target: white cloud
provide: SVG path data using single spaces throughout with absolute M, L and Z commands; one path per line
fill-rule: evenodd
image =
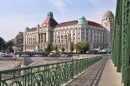
M 54 4 L 61 13 L 62 17 L 66 17 L 64 16 L 65 12 L 65 8 L 64 10 L 65 3 L 61 0 L 48 0 L 53 3 L 54 3 Z

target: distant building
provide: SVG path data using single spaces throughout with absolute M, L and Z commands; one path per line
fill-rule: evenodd
M 16 37 L 14 38 L 15 48 L 16 46 L 19 50 L 23 51 L 23 32 L 19 32 L 17 36 L 16 34 Z
M 48 12 L 46 20 L 40 25 L 37 25 L 37 27 L 31 28 L 29 30 L 28 26 L 23 33 L 23 51 L 43 51 L 47 48 L 48 44 L 51 44 L 58 47 L 59 50 L 61 51 L 62 48 L 65 48 L 65 52 L 70 52 L 70 48 L 75 44 L 81 42 L 88 42 L 89 44 L 90 50 L 92 50 L 96 48 L 98 48 L 102 46 L 104 48 L 108 48 L 111 42 L 112 38 L 112 34 L 114 27 L 114 16 L 112 12 L 110 11 L 108 11 L 103 15 L 102 24 L 98 24 L 98 23 L 92 21 L 86 20 L 84 16 L 83 16 L 77 20 L 70 21 L 61 23 L 58 24 L 55 20 L 52 12 Z
M 103 16 L 102 20 L 102 24 L 105 29 L 106 35 L 105 39 L 107 39 L 105 41 L 107 45 L 107 48 L 110 48 L 112 44 L 112 38 L 113 36 L 112 35 L 114 31 L 114 23 L 115 19 L 114 21 L 114 16 L 112 12 L 110 11 L 109 11 L 105 12 L 105 14 Z

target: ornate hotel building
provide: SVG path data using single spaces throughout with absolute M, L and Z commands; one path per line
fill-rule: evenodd
M 28 26 L 23 33 L 23 51 L 43 51 L 47 48 L 48 44 L 51 44 L 58 47 L 59 50 L 61 51 L 62 48 L 64 48 L 66 52 L 70 52 L 70 48 L 75 45 L 74 44 L 82 42 L 88 42 L 89 44 L 89 49 L 92 50 L 96 48 L 102 47 L 107 48 L 109 47 L 112 39 L 112 32 L 114 28 L 114 16 L 112 12 L 111 11 L 107 11 L 103 16 L 102 20 L 102 24 L 98 24 L 98 23 L 92 21 L 86 20 L 84 16 L 80 17 L 79 20 L 75 20 L 61 23 L 57 23 L 53 16 L 53 14 L 52 12 L 48 12 L 46 20 L 40 25 L 36 25 L 38 26 L 34 28 L 30 28 L 29 30 Z

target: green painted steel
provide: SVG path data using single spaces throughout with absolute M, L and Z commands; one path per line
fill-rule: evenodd
M 0 71 L 0 86 L 60 86 L 70 80 L 74 78 L 74 77 L 82 72 L 87 69 L 95 63 L 102 59 L 102 57 L 101 57 L 97 56 L 99 57 L 94 57 L 82 59 L 73 60 L 64 62 L 48 64 L 44 65 L 30 66 L 26 67 L 18 68 L 13 69 L 5 70 Z
M 115 21 L 115 25 L 114 34 L 113 41 L 112 54 L 112 58 L 113 62 L 117 68 L 117 72 L 120 72 L 121 70 L 122 76 L 122 81 L 124 84 L 124 86 L 130 86 L 130 0 L 117 0 L 116 14 Z

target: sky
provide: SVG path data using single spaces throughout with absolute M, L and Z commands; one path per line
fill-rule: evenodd
M 99 23 L 101 23 L 102 17 L 104 13 L 108 10 L 112 11 L 115 16 L 116 2 L 116 0 L 0 0 L 0 37 L 1 37 L 6 41 L 13 39 L 20 31 L 24 32 L 26 27 L 32 28 L 38 26 L 36 25 L 40 24 L 40 26 L 47 17 L 47 13 L 51 11 L 52 12 L 53 12 L 54 19 L 59 23 L 75 20 L 77 20 L 82 16 L 83 16 L 87 19 L 85 20 L 90 20 Z

